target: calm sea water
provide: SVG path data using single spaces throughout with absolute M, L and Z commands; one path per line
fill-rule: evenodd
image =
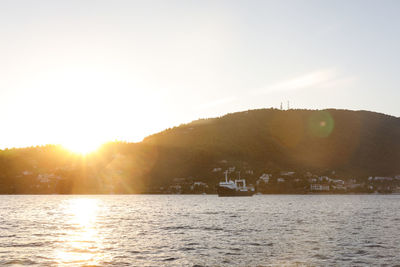
M 267 195 L 244 198 L 220 198 L 216 196 L 144 195 L 98 196 L 4 196 L 0 197 L 0 265 L 77 266 L 263 266 L 354 266 L 377 265 L 400 266 L 400 195 Z

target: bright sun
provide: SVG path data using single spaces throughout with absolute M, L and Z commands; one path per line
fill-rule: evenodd
M 69 150 L 73 152 L 78 154 L 85 155 L 90 153 L 93 152 L 99 148 L 101 144 L 92 140 L 84 140 L 78 141 L 76 140 L 73 142 L 63 144 L 64 147 Z

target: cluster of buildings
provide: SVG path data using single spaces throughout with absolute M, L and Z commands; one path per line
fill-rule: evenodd
M 393 177 L 370 177 L 365 180 L 347 179 L 349 180 L 331 178 L 327 176 L 320 176 L 314 175 L 308 172 L 301 178 L 296 177 L 295 172 L 281 172 L 279 176 L 275 180 L 275 184 L 283 186 L 291 184 L 301 183 L 306 192 L 329 192 L 344 193 L 348 192 L 385 193 L 400 193 L 400 175 Z M 272 184 L 271 181 L 272 175 L 270 174 L 263 173 L 258 179 L 256 183 L 259 187 L 261 184 L 265 188 Z
M 40 173 L 38 174 L 31 171 L 25 170 L 20 174 L 16 176 L 17 179 L 24 179 L 25 182 L 29 181 L 31 182 L 26 184 L 32 189 L 49 189 L 55 185 L 55 184 L 61 180 L 62 180 L 62 177 L 53 173 Z
M 213 193 L 213 188 L 208 185 L 207 183 L 200 181 L 196 181 L 191 178 L 174 178 L 171 184 L 167 186 L 163 186 L 158 189 L 155 193 L 170 194 L 200 194 Z
M 255 176 L 253 169 L 242 169 L 242 178 L 246 179 L 249 186 L 255 185 L 256 190 L 261 193 L 349 193 L 353 192 L 360 193 L 400 193 L 400 175 L 392 177 L 373 176 L 362 179 L 344 179 L 332 178 L 328 176 L 319 176 L 308 172 L 304 174 L 299 174 L 293 171 L 284 171 L 272 174 L 265 172 Z M 148 193 L 171 194 L 211 194 L 216 193 L 216 186 L 224 176 L 221 174 L 227 171 L 229 176 L 233 179 L 241 177 L 235 166 L 213 167 L 209 179 L 189 178 L 173 178 L 169 184 L 157 188 L 149 189 Z M 57 185 L 63 178 L 59 175 L 52 173 L 34 173 L 26 170 L 19 174 L 18 178 L 29 177 L 32 182 L 29 188 L 44 189 L 49 190 Z M 337 177 L 333 171 L 332 177 Z
M 283 171 L 273 175 L 270 173 L 263 173 L 256 177 L 253 170 L 242 170 L 242 178 L 246 179 L 250 187 L 253 182 L 257 191 L 261 193 L 400 193 L 400 176 L 390 177 L 371 177 L 363 179 L 344 179 L 332 178 L 328 176 L 319 176 L 309 172 L 300 175 L 293 171 Z M 236 167 L 216 167 L 210 170 L 216 179 L 212 179 L 212 183 L 207 183 L 203 181 L 196 181 L 191 178 L 177 178 L 173 179 L 172 184 L 164 187 L 160 187 L 159 192 L 168 194 L 215 193 L 215 185 L 224 177 L 220 174 L 227 171 L 230 176 L 238 178 L 240 175 Z M 332 177 L 337 176 L 332 171 Z

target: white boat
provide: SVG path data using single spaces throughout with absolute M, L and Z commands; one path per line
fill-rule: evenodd
M 217 188 L 218 195 L 222 197 L 223 196 L 251 196 L 255 193 L 254 188 L 248 187 L 246 185 L 246 180 L 244 179 L 238 179 L 233 181 L 229 179 L 228 181 L 228 173 L 229 172 L 225 171 L 225 180 L 224 182 L 220 182 Z

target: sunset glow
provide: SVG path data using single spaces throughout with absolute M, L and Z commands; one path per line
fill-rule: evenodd
M 101 254 L 97 253 L 99 245 L 101 247 L 101 240 L 95 226 L 96 224 L 98 207 L 99 203 L 98 199 L 77 198 L 75 199 L 71 199 L 63 203 L 65 209 L 65 213 L 67 217 L 67 223 L 74 227 L 66 236 L 60 239 L 60 243 L 62 246 L 55 250 L 55 256 L 59 265 L 76 264 L 85 262 L 89 265 L 98 265 L 101 258 L 103 258 Z
M 174 0 L 84 0 L 0 0 L 0 266 L 226 266 L 400 266 L 400 88 L 400 0 L 375 1 L 371 0 L 206 0 L 196 1 Z
M 94 1 L 46 1 L 17 3 L 6 1 L 0 5 L 0 33 L 2 37 L 0 44 L 0 100 L 0 119 L 2 127 L 0 149 L 51 144 L 62 144 L 74 151 L 89 152 L 104 142 L 116 140 L 139 142 L 148 135 L 201 118 L 217 117 L 232 112 L 262 108 L 280 108 L 280 103 L 290 101 L 290 108 L 322 109 L 331 108 L 377 111 L 399 116 L 395 99 L 399 98 L 398 75 L 389 69 L 398 69 L 397 50 L 391 49 L 399 46 L 396 8 L 389 8 L 383 13 L 381 6 L 371 9 L 372 13 L 346 13 L 339 19 L 329 14 L 342 13 L 342 5 L 336 2 L 292 3 L 288 6 L 282 1 L 263 1 L 248 6 L 245 1 L 232 3 L 222 1 L 220 5 L 212 1 L 188 2 L 151 2 L 122 1 L 117 4 Z M 367 41 L 365 28 L 373 31 L 379 25 L 377 40 L 383 40 L 375 45 Z M 349 10 L 359 10 L 356 3 L 349 3 Z M 391 68 L 382 68 L 385 59 Z M 384 95 L 378 88 L 388 88 Z M 385 40 L 390 40 L 390 46 L 386 45 Z M 22 134 L 31 129 L 30 134 Z
M 96 151 L 101 145 L 101 143 L 95 142 L 93 142 L 89 140 L 75 140 L 74 142 L 68 143 L 63 145 L 63 147 L 72 152 L 78 154 L 85 155 Z

